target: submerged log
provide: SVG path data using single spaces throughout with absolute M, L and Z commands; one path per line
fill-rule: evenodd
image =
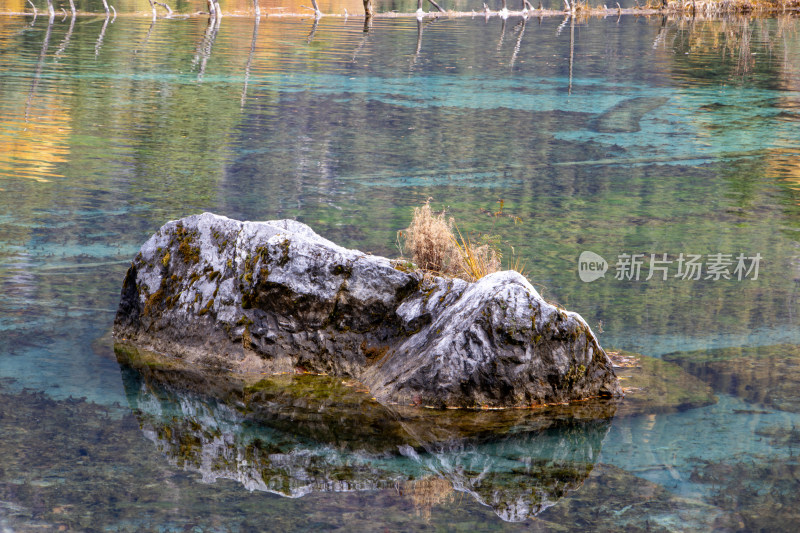
M 529 406 L 622 394 L 610 361 L 581 316 L 546 303 L 523 276 L 513 271 L 494 273 L 473 283 L 423 274 L 406 263 L 340 247 L 316 234 L 308 226 L 292 220 L 241 222 L 208 213 L 168 223 L 144 244 L 127 273 L 115 322 L 115 336 L 120 342 L 178 357 L 198 366 L 236 371 L 275 373 L 300 370 L 349 377 L 361 381 L 380 402 L 462 408 Z

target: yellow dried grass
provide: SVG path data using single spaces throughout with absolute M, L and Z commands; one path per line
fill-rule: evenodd
M 447 273 L 452 252 L 450 243 L 452 234 L 451 230 L 452 220 L 446 220 L 444 212 L 436 215 L 431 211 L 430 199 L 420 207 L 415 208 L 411 223 L 407 229 L 401 232 L 401 236 L 405 238 L 405 249 L 411 253 L 413 262 L 421 269 L 437 273 Z
M 475 281 L 491 273 L 501 270 L 502 253 L 494 240 L 484 235 L 477 239 L 470 237 L 464 237 L 452 218 L 447 218 L 445 212 L 437 213 L 432 212 L 429 199 L 421 207 L 415 208 L 411 223 L 408 228 L 398 233 L 398 241 L 404 240 L 401 250 L 411 255 L 412 260 L 418 268 L 441 275 L 457 277 L 470 281 Z

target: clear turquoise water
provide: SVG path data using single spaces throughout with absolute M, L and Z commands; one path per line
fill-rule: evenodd
M 0 528 L 23 531 L 39 526 L 77 530 L 403 530 L 432 529 L 645 530 L 791 530 L 796 519 L 798 414 L 715 385 L 717 404 L 675 413 L 616 418 L 607 424 L 562 424 L 549 430 L 427 451 L 366 452 L 319 437 L 249 421 L 215 402 L 143 384 L 119 368 L 108 337 L 127 263 L 147 237 L 166 221 L 206 210 L 245 220 L 296 217 L 333 241 L 379 254 L 396 256 L 396 232 L 408 224 L 412 208 L 430 197 L 459 220 L 462 230 L 498 234 L 525 261 L 527 274 L 546 297 L 582 314 L 599 333 L 602 345 L 655 356 L 691 350 L 800 344 L 798 323 L 800 139 L 800 44 L 796 19 L 772 19 L 686 22 L 624 17 L 579 22 L 464 19 L 435 21 L 377 20 L 368 34 L 358 19 L 280 20 L 225 19 L 217 31 L 201 19 L 150 21 L 138 18 L 57 20 L 50 26 L 41 18 L 0 17 L 0 392 Z M 615 280 L 614 263 L 622 253 L 762 254 L 758 280 Z M 598 253 L 611 264 L 605 277 L 588 284 L 579 280 L 577 258 L 585 249 Z M 744 387 L 782 389 L 792 373 L 737 373 Z M 254 448 L 269 450 L 255 464 L 269 465 L 273 485 L 250 482 L 245 454 Z M 787 350 L 788 370 L 798 370 L 800 359 Z M 218 457 L 214 476 L 201 458 Z

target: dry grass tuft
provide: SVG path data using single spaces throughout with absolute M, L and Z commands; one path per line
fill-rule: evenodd
M 458 228 L 454 224 L 458 237 L 451 233 L 451 242 L 456 255 L 451 260 L 451 264 L 455 266 L 455 275 L 469 281 L 475 281 L 491 273 L 501 270 L 501 253 L 492 243 L 488 242 L 481 244 L 474 242 L 469 237 L 465 239 Z
M 452 231 L 451 232 L 452 220 L 446 220 L 444 212 L 437 214 L 432 213 L 429 200 L 420 207 L 415 208 L 410 226 L 399 234 L 405 238 L 405 250 L 411 253 L 412 259 L 416 265 L 424 270 L 440 273 L 447 273 L 452 253 L 451 247 Z
M 410 254 L 413 262 L 421 269 L 441 275 L 457 277 L 470 281 L 475 281 L 491 273 L 500 271 L 502 255 L 497 242 L 500 238 L 493 238 L 483 235 L 476 239 L 464 237 L 452 218 L 447 218 L 444 211 L 437 214 L 432 211 L 429 198 L 423 206 L 415 208 L 411 223 L 408 228 L 398 233 L 398 242 L 404 240 L 400 247 L 401 251 Z

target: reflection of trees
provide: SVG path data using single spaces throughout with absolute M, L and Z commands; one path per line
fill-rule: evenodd
M 252 39 L 249 53 L 247 63 L 245 67 L 245 76 L 242 93 L 241 102 L 242 107 L 244 107 L 246 99 L 248 82 L 249 82 L 251 66 L 256 47 L 260 18 L 256 16 L 254 23 Z M 317 21 L 315 18 L 314 27 L 312 30 L 312 34 L 309 38 L 309 43 L 312 38 L 317 25 Z
M 218 19 L 210 17 L 207 24 L 205 33 L 203 38 L 197 46 L 197 50 L 192 63 L 193 67 L 199 64 L 198 73 L 198 81 L 202 80 L 204 73 L 205 75 L 206 66 L 211 54 L 214 42 L 216 38 L 219 27 Z
M 60 176 L 56 168 L 57 164 L 63 162 L 68 153 L 67 140 L 69 133 L 69 119 L 66 107 L 46 81 L 42 86 L 54 24 L 52 18 L 46 27 L 29 87 L 25 96 L 21 92 L 10 96 L 11 101 L 24 98 L 19 104 L 17 115 L 11 112 L 7 120 L 0 124 L 0 132 L 7 131 L 7 135 L 0 135 L 0 161 L 6 168 L 14 170 L 14 177 L 32 180 L 43 183 Z
M 794 287 L 779 279 L 743 287 L 743 303 L 721 284 L 640 285 L 594 284 L 589 292 L 566 267 L 586 247 L 604 245 L 600 253 L 686 251 L 689 244 L 702 254 L 728 250 L 752 253 L 768 247 L 778 262 L 795 255 L 775 229 L 798 225 L 792 197 L 784 214 L 771 209 L 766 179 L 783 179 L 789 196 L 800 181 L 790 145 L 796 141 L 783 125 L 796 123 L 796 102 L 787 94 L 774 103 L 782 114 L 738 124 L 728 118 L 739 112 L 723 105 L 697 110 L 688 121 L 710 143 L 733 144 L 719 134 L 737 132 L 745 144 L 764 124 L 775 125 L 775 149 L 764 157 L 705 166 L 640 164 L 623 170 L 613 160 L 627 155 L 627 146 L 571 140 L 562 133 L 583 132 L 596 113 L 561 108 L 535 111 L 497 107 L 424 102 L 429 71 L 443 72 L 452 50 L 480 69 L 494 69 L 498 34 L 476 26 L 455 34 L 438 24 L 408 20 L 407 31 L 388 31 L 377 23 L 353 64 L 331 66 L 330 56 L 347 62 L 363 37 L 360 30 L 332 20 L 272 23 L 228 19 L 218 28 L 204 22 L 140 24 L 135 31 L 121 31 L 108 20 L 103 53 L 92 59 L 100 24 L 53 24 L 51 36 L 42 40 L 46 27 L 39 21 L 36 52 L 45 59 L 28 67 L 37 86 L 7 91 L 20 114 L 1 126 L 10 132 L 0 138 L 0 159 L 16 176 L 44 180 L 66 175 L 77 189 L 110 188 L 108 204 L 143 204 L 160 220 L 194 210 L 216 208 L 238 217 L 299 216 L 344 244 L 392 255 L 394 231 L 407 225 L 409 208 L 430 196 L 463 217 L 466 230 L 490 228 L 515 244 L 535 276 L 546 276 L 544 294 L 567 305 L 593 309 L 607 331 L 639 327 L 654 333 L 679 330 L 702 333 L 718 326 L 719 315 L 727 316 L 732 329 L 779 322 Z M 573 71 L 577 80 L 587 71 L 621 86 L 645 70 L 653 86 L 674 88 L 669 101 L 691 103 L 686 90 L 720 82 L 779 90 L 798 87 L 797 41 L 787 20 L 711 21 L 667 21 L 666 25 L 621 24 L 620 30 L 598 39 L 607 29 L 601 21 L 576 22 Z M 536 63 L 535 76 L 566 80 L 569 70 L 567 33 L 554 40 L 555 20 L 540 33 L 521 25 L 517 36 L 507 32 L 502 55 L 522 74 L 531 67 L 530 54 L 561 59 Z M 402 49 L 398 71 L 407 72 L 411 60 L 414 89 L 392 89 L 387 97 L 346 78 L 394 76 L 382 63 L 396 59 Z M 46 74 L 58 41 L 58 69 L 91 68 L 114 74 L 114 83 L 97 83 L 96 78 L 59 76 L 57 97 Z M 487 219 L 475 206 L 491 207 L 501 198 L 525 221 L 519 227 Z M 21 196 L 29 209 L 37 209 L 56 198 L 31 184 Z M 519 101 L 539 99 L 536 89 L 519 82 Z M 675 316 L 688 301 L 712 314 Z M 717 224 L 736 218 L 742 230 L 721 235 Z M 658 35 L 655 67 L 647 53 L 631 57 L 629 49 L 650 49 Z M 154 47 L 154 41 L 197 43 L 197 47 Z M 28 106 L 30 119 L 23 131 L 12 125 Z M 292 91 L 283 90 L 283 74 L 298 76 Z M 586 51 L 584 41 L 605 43 L 600 50 Z M 185 79 L 194 54 L 197 58 L 191 81 Z M 456 84 L 447 89 L 458 100 L 462 88 Z M 712 213 L 704 202 L 711 197 L 718 203 Z M 149 45 L 139 44 L 147 31 L 153 35 Z M 68 152 L 67 139 L 75 137 L 76 149 Z M 315 26 L 312 43 L 305 41 Z M 658 241 L 660 250 L 646 249 Z
M 105 18 L 100 32 L 95 45 L 95 56 L 98 56 L 104 40 L 107 27 L 109 23 L 109 17 L 108 12 Z
M 765 83 L 771 83 L 769 77 L 781 61 L 756 61 L 761 57 L 778 57 L 775 47 L 784 40 L 787 33 L 787 17 L 767 18 L 734 17 L 720 18 L 681 18 L 672 21 L 661 40 L 675 53 L 673 59 L 677 73 L 689 68 L 693 72 L 702 62 L 706 72 L 705 76 L 709 79 L 727 76 L 733 79 L 744 79 L 761 83 L 761 74 Z M 714 60 L 708 61 L 711 56 Z

